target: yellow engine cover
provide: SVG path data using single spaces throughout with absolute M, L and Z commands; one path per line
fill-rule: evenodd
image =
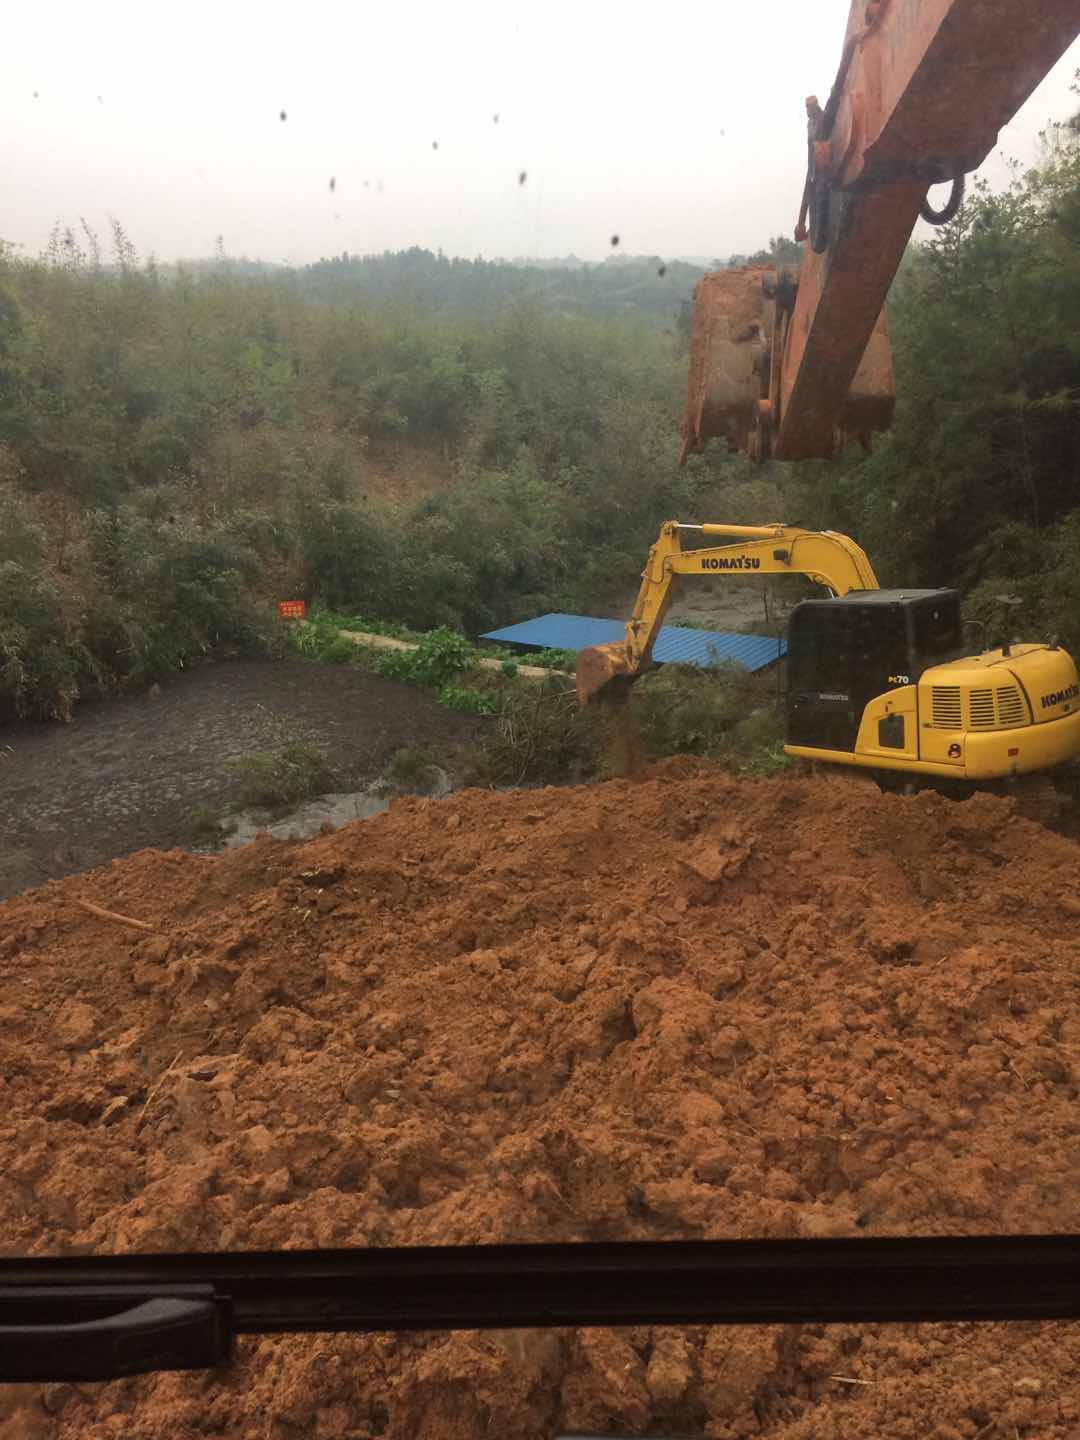
M 934 667 L 923 673 L 918 682 L 919 758 L 932 764 L 952 767 L 968 779 L 986 779 L 1048 768 L 1080 754 L 1080 684 L 1075 663 L 1066 651 L 1041 645 L 1015 645 L 1008 654 L 999 649 Z
M 967 779 L 991 779 L 1049 768 L 1080 754 L 1080 683 L 1072 656 L 1062 649 L 1051 649 L 1044 645 L 1014 645 L 1007 654 L 999 649 L 933 667 L 919 677 L 919 759 L 936 765 L 952 766 Z
M 1006 656 L 1000 649 L 931 667 L 915 683 L 901 684 L 871 699 L 863 710 L 854 752 L 785 746 L 787 753 L 821 761 L 934 775 L 961 780 L 983 781 L 1048 769 L 1080 756 L 1080 684 L 1075 663 L 1067 652 L 1042 645 L 1015 645 Z

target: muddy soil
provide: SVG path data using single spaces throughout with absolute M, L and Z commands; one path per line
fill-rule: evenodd
M 386 813 L 300 845 L 266 839 L 217 857 L 147 851 L 0 906 L 0 1245 L 7 1254 L 638 1238 L 1075 1232 L 1080 1226 L 1080 846 L 1017 816 L 1009 800 L 888 796 L 832 777 L 737 781 L 711 768 L 669 761 L 637 783 L 395 802 Z M 1080 1433 L 1080 1344 L 1066 1324 L 954 1324 L 251 1339 L 228 1374 L 0 1391 L 0 1435 L 66 1440 L 335 1437 L 452 1440 L 603 1432 L 815 1440 L 860 1436 L 1065 1440 Z M 155 925 L 152 936 L 85 914 L 80 897 Z
M 149 694 L 80 706 L 71 724 L 0 729 L 0 897 L 148 846 L 166 848 L 183 842 L 186 811 L 201 803 L 217 814 L 229 804 L 235 786 L 223 764 L 229 756 L 275 748 L 283 734 L 319 745 L 333 765 L 332 789 L 344 792 L 377 775 L 395 748 L 419 744 L 442 756 L 474 735 L 475 721 L 440 707 L 422 691 L 351 668 L 288 660 L 229 662 L 204 666 Z

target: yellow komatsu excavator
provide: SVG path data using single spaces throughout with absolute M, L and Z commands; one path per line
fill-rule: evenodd
M 586 649 L 579 658 L 577 685 L 581 704 L 618 694 L 650 667 L 652 651 L 678 577 L 803 575 L 831 592 L 827 598 L 804 600 L 792 610 L 788 631 L 786 753 L 807 759 L 971 784 L 1048 771 L 1080 755 L 1080 682 L 1073 658 L 1055 644 L 1008 644 L 973 655 L 964 647 L 959 593 L 952 589 L 881 589 L 865 552 L 847 536 L 778 524 L 755 527 L 715 524 L 687 525 L 665 522 L 651 551 L 624 641 Z M 728 543 L 684 548 L 685 537 L 725 537 Z

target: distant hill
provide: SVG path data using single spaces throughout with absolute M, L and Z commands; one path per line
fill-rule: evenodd
M 618 255 L 601 262 L 584 262 L 572 256 L 542 261 L 463 259 L 415 247 L 405 251 L 361 256 L 342 253 L 288 273 L 299 290 L 308 297 L 338 303 L 354 296 L 408 303 L 429 312 L 482 311 L 516 299 L 528 299 L 556 313 L 600 316 L 635 315 L 663 323 L 674 323 L 702 273 L 702 268 L 656 257 Z
M 210 258 L 186 261 L 176 268 L 199 274 L 220 273 L 234 278 L 269 279 L 284 283 L 305 298 L 341 306 L 357 299 L 403 304 L 426 313 L 484 313 L 516 300 L 527 300 L 555 314 L 583 314 L 596 317 L 633 316 L 685 329 L 694 287 L 706 270 L 741 264 L 798 263 L 802 247 L 776 236 L 767 247 L 751 255 L 733 255 L 725 259 L 697 257 L 666 260 L 662 257 L 615 252 L 597 263 L 572 255 L 543 258 L 462 258 L 415 246 L 405 250 L 363 255 L 344 252 L 298 268 L 220 254 Z

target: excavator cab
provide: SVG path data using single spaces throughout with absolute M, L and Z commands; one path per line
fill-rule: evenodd
M 1080 682 L 1073 659 L 1057 645 L 1008 643 L 974 654 L 964 645 L 958 592 L 943 590 L 854 590 L 838 598 L 802 602 L 792 613 L 789 630 L 786 752 L 793 756 L 884 771 L 934 776 L 942 782 L 996 782 L 1050 770 L 1080 755 Z
M 953 589 L 901 590 L 852 591 L 840 598 L 803 601 L 791 613 L 788 636 L 787 736 L 788 744 L 854 752 L 866 707 L 875 696 L 916 682 L 923 669 L 955 658 L 963 649 L 959 593 Z M 915 737 L 907 732 L 912 719 L 893 709 L 879 721 L 878 738 L 883 747 L 903 751 Z

